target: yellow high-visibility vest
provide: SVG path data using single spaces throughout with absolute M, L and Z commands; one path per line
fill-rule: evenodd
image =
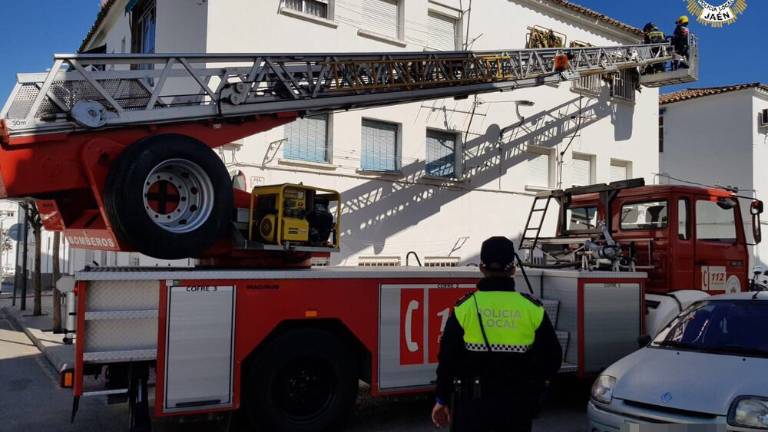
M 465 347 L 469 350 L 483 352 L 487 350 L 480 323 L 480 318 L 492 352 L 510 352 L 525 353 L 530 349 L 535 339 L 535 333 L 544 319 L 544 308 L 517 292 L 499 291 L 477 291 L 455 307 L 455 315 L 464 332 Z

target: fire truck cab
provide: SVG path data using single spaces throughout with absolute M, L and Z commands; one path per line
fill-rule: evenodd
M 647 273 L 645 289 L 648 309 L 647 330 L 652 335 L 683 307 L 692 301 L 706 295 L 747 291 L 750 260 L 747 246 L 761 241 L 760 219 L 764 204 L 760 201 L 737 195 L 736 191 L 719 188 L 678 185 L 645 185 L 641 178 L 616 183 L 579 187 L 538 196 L 535 201 L 546 200 L 545 209 L 553 198 L 559 205 L 555 237 L 524 237 L 520 248 L 529 252 L 528 264 L 533 267 L 558 268 L 575 267 L 582 270 L 640 271 Z M 526 232 L 540 232 L 543 222 L 532 216 L 543 207 L 535 202 Z M 746 235 L 742 204 L 749 201 L 751 235 Z M 747 242 L 750 236 L 754 243 Z M 531 225 L 540 222 L 538 227 Z

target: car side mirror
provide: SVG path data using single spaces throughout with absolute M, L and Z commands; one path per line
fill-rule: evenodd
M 750 209 L 750 213 L 752 216 L 752 221 L 753 237 L 756 243 L 760 243 L 762 235 L 761 230 L 761 226 L 760 215 L 764 212 L 764 207 L 763 202 L 759 200 L 756 200 L 751 203 Z
M 639 348 L 643 348 L 650 344 L 653 338 L 649 335 L 642 335 L 637 338 L 637 343 Z

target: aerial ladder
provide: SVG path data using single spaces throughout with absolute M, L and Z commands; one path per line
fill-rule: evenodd
M 599 47 L 442 52 L 262 54 L 186 54 L 56 55 L 53 66 L 47 73 L 19 74 L 17 83 L 0 114 L 0 198 L 34 198 L 48 230 L 62 230 L 74 247 L 137 252 L 164 259 L 199 257 L 209 264 L 234 263 L 249 265 L 306 265 L 309 257 L 338 250 L 340 199 L 337 193 L 297 185 L 248 191 L 233 190 L 230 175 L 212 149 L 315 113 L 390 105 L 431 99 L 454 98 L 540 86 L 631 69 L 643 72 L 647 66 L 670 63 L 679 59 L 670 43 Z M 689 60 L 690 74 L 676 70 L 673 77 L 662 73 L 642 78 L 646 85 L 655 86 L 695 79 L 696 64 Z

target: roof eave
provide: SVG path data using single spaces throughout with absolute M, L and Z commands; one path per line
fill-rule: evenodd
M 692 101 L 703 98 L 741 92 L 742 91 L 750 90 L 754 92 L 759 96 L 768 97 L 768 86 L 758 83 L 745 83 L 727 86 L 685 90 L 660 96 L 659 103 L 660 106 L 666 106 L 679 103 Z M 710 91 L 711 93 L 686 96 L 683 93 L 693 91 Z M 677 95 L 680 99 L 673 99 Z
M 553 3 L 548 0 L 514 0 L 519 2 L 537 6 L 551 13 L 570 19 L 588 27 L 596 29 L 610 36 L 612 36 L 620 40 L 624 40 L 630 43 L 638 43 L 642 38 L 642 31 L 627 25 L 626 29 L 614 24 L 609 23 L 599 18 L 590 16 L 558 4 Z
M 81 43 L 78 52 L 82 52 L 95 47 L 91 45 L 95 36 L 96 36 L 103 27 L 105 22 L 107 22 L 110 15 L 114 14 L 119 9 L 114 6 L 121 1 L 119 0 L 109 0 L 99 11 L 93 25 Z

